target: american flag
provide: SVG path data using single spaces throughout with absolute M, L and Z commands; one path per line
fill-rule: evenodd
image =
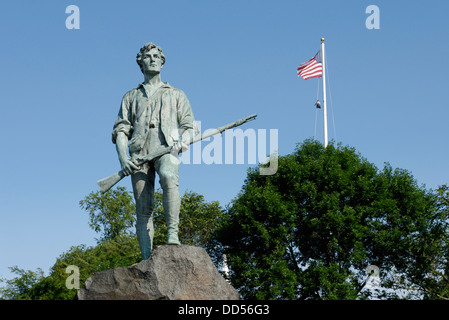
M 307 61 L 303 63 L 298 67 L 297 72 L 298 76 L 302 77 L 306 80 L 316 77 L 321 77 L 322 75 L 322 59 L 321 50 L 317 52 L 317 53 L 314 57 Z

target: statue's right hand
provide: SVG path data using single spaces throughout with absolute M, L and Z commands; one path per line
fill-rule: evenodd
M 139 170 L 140 168 L 135 164 L 132 161 L 129 157 L 124 158 L 126 159 L 120 159 L 121 167 L 122 167 L 122 171 L 125 175 L 125 176 L 129 175 L 135 170 Z

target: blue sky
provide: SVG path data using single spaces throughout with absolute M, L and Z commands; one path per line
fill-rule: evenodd
M 317 79 L 304 80 L 297 77 L 296 68 L 319 50 L 321 36 L 325 37 L 331 100 L 329 96 L 329 138 L 353 147 L 371 162 L 382 168 L 384 163 L 411 171 L 418 182 L 430 189 L 449 182 L 447 163 L 449 155 L 447 122 L 449 111 L 446 94 L 448 90 L 449 54 L 449 3 L 445 1 L 390 1 L 372 0 L 332 1 L 235 1 L 60 1 L 11 1 L 2 4 L 0 15 L 1 57 L 0 85 L 3 134 L 0 164 L 2 171 L 0 189 L 0 277 L 10 277 L 8 266 L 17 265 L 21 268 L 34 270 L 39 267 L 47 273 L 58 257 L 72 246 L 81 244 L 94 245 L 96 235 L 88 226 L 88 214 L 79 208 L 79 201 L 92 191 L 98 191 L 96 181 L 119 170 L 115 147 L 111 141 L 111 132 L 123 94 L 143 81 L 135 59 L 141 45 L 151 41 L 161 46 L 167 59 L 161 79 L 185 91 L 203 131 L 255 113 L 259 114 L 257 119 L 241 129 L 278 130 L 278 147 L 280 156 L 292 153 L 297 143 L 314 136 L 317 115 L 317 139 L 322 140 L 322 113 L 316 114 Z M 254 164 L 182 164 L 180 171 L 180 191 L 191 190 L 204 195 L 207 201 L 219 200 L 223 207 L 235 197 L 243 185 L 247 169 Z M 73 4 L 80 8 L 80 30 L 68 30 L 65 25 L 66 7 Z M 380 30 L 366 29 L 366 7 L 373 4 L 380 8 Z M 132 189 L 128 178 L 119 184 Z

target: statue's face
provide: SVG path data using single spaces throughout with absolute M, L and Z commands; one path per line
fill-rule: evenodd
M 160 72 L 162 68 L 162 61 L 161 56 L 159 52 L 156 48 L 154 48 L 149 51 L 145 52 L 145 53 L 142 58 L 142 64 L 143 72 L 152 74 L 156 73 L 160 73 Z

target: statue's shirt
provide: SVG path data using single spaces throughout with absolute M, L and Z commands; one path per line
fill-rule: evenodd
M 191 106 L 185 94 L 182 90 L 172 87 L 168 83 L 164 83 L 158 89 L 150 93 L 145 88 L 143 84 L 127 92 L 123 97 L 118 116 L 114 125 L 112 135 L 112 142 L 116 143 L 117 133 L 122 132 L 129 138 L 129 151 L 131 156 L 140 156 L 152 151 L 151 149 L 153 145 L 161 144 L 172 145 L 179 140 L 179 128 L 193 136 L 194 134 L 194 118 Z

